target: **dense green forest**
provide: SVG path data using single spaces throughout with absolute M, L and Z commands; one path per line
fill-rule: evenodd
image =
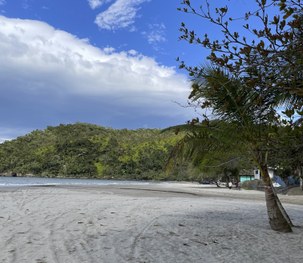
M 19 176 L 65 177 L 80 178 L 120 179 L 153 180 L 169 180 L 200 181 L 205 179 L 222 180 L 227 180 L 231 177 L 237 180 L 241 171 L 254 168 L 254 166 L 248 146 L 242 139 L 243 135 L 240 129 L 231 123 L 215 120 L 205 126 L 198 126 L 190 133 L 171 127 L 164 132 L 158 129 L 118 130 L 90 124 L 80 123 L 49 127 L 44 130 L 37 130 L 11 141 L 0 144 L 0 175 L 11 175 L 15 173 Z M 275 167 L 281 167 L 280 175 L 286 176 L 295 174 L 296 170 L 301 170 L 302 164 L 301 152 L 302 132 L 301 128 L 294 129 L 276 128 L 271 133 L 271 146 L 274 150 L 270 152 L 270 166 Z M 192 149 L 190 142 L 200 146 Z M 184 125 L 185 131 L 193 125 Z
M 172 148 L 181 137 L 172 133 L 162 133 L 158 129 L 118 130 L 101 127 L 96 125 L 80 123 L 75 124 L 61 125 L 54 127 L 48 127 L 44 130 L 37 130 L 11 141 L 4 142 L 0 146 L 0 173 L 4 175 L 9 175 L 13 173 L 20 175 L 45 176 L 52 177 L 74 177 L 116 179 L 134 179 L 177 180 L 185 179 L 178 169 L 174 169 L 168 173 L 163 171 Z
M 241 132 L 230 123 L 213 121 L 204 130 L 202 126 L 193 131 L 194 141 L 190 138 L 190 134 L 178 131 L 173 126 L 165 132 L 155 129 L 117 130 L 90 124 L 80 123 L 50 127 L 44 130 L 37 130 L 11 141 L 0 144 L 0 174 L 7 175 L 14 173 L 21 176 L 65 177 L 82 178 L 121 179 L 152 180 L 169 180 L 200 181 L 204 179 L 223 180 L 230 177 L 237 178 L 241 172 L 254 167 L 247 145 L 243 142 Z M 301 157 L 302 133 L 301 129 L 290 130 L 281 127 L 272 133 L 272 141 L 270 155 L 270 163 L 272 167 L 281 167 L 280 175 L 286 177 L 302 167 Z M 193 143 L 199 145 L 198 152 L 187 150 L 190 145 L 188 139 Z M 231 140 L 230 134 L 238 134 L 236 140 Z

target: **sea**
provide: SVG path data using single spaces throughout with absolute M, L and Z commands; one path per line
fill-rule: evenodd
M 0 176 L 0 187 L 11 187 L 34 186 L 88 186 L 111 185 L 143 185 L 150 184 L 150 182 L 144 181 L 111 180 L 91 179 L 80 179 L 62 178 L 28 177 L 12 177 Z

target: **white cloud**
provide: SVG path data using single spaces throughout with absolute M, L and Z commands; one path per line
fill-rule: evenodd
M 8 138 L 0 137 L 0 144 L 6 141 L 8 141 L 12 140 L 12 138 Z
M 0 144 L 6 141 L 8 141 L 12 140 L 12 138 L 0 137 Z
M 99 7 L 106 3 L 113 1 L 114 0 L 88 0 L 88 2 L 91 8 L 94 9 L 98 8 Z
M 129 110 L 138 114 L 146 116 L 171 116 L 183 115 L 184 109 L 171 102 L 176 101 L 185 104 L 189 89 L 185 75 L 178 74 L 173 68 L 160 65 L 152 58 L 140 54 L 134 50 L 119 52 L 109 46 L 101 50 L 91 45 L 87 39 L 80 39 L 64 31 L 57 30 L 45 23 L 31 20 L 12 19 L 0 16 L 0 91 L 3 102 L 0 104 L 0 119 L 27 118 L 21 114 L 31 114 L 28 118 L 34 120 L 36 115 L 49 116 L 56 118 L 62 117 L 62 112 L 77 112 L 78 109 L 81 115 L 86 111 L 93 115 L 101 114 L 105 107 L 107 113 L 111 111 L 126 116 Z M 10 113 L 13 117 L 6 117 L 1 115 L 8 108 L 13 109 Z M 90 100 L 94 100 L 94 110 L 91 109 Z M 37 123 L 42 118 L 38 116 Z M 79 109 L 80 105 L 85 109 Z M 55 117 L 55 113 L 61 116 Z M 21 108 L 18 112 L 14 112 Z
M 143 3 L 151 0 L 116 0 L 108 9 L 100 13 L 96 18 L 95 22 L 100 28 L 110 30 L 115 30 L 121 28 L 129 28 L 133 31 L 133 25 L 137 16 L 137 12 L 138 12 L 140 8 L 139 6 Z
M 2 143 L 6 141 L 9 141 L 21 135 L 23 135 L 30 132 L 32 130 L 27 130 L 10 128 L 5 127 L 1 126 L 0 127 L 0 143 Z
M 159 43 L 164 42 L 166 41 L 165 34 L 166 27 L 165 26 L 162 22 L 161 24 L 153 24 L 149 25 L 149 31 L 147 32 L 145 31 L 142 33 L 146 38 L 150 45 L 156 45 Z

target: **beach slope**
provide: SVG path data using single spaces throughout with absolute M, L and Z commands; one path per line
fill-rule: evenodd
M 0 262 L 9 263 L 24 262 L 35 263 L 69 262 L 73 263 L 96 262 L 139 262 L 175 263 L 182 262 L 255 262 L 295 263 L 303 260 L 302 240 L 303 232 L 302 227 L 294 228 L 294 233 L 282 234 L 273 231 L 269 228 L 263 192 L 209 188 L 194 184 L 184 184 L 168 183 L 133 186 L 63 187 L 38 187 L 4 188 L 0 190 L 0 227 L 1 231 L 0 246 Z M 281 196 L 282 201 L 294 224 L 299 225 L 303 224 L 303 196 Z

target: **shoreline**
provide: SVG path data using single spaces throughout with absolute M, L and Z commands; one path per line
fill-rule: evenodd
M 163 263 L 196 262 L 217 263 L 226 262 L 284 262 L 294 263 L 302 261 L 303 255 L 301 248 L 303 228 L 295 228 L 293 233 L 283 234 L 272 231 L 269 227 L 263 192 L 251 190 L 233 190 L 208 187 L 203 187 L 199 184 L 183 183 L 165 183 L 163 184 L 137 185 L 80 186 L 17 187 L 8 191 L 0 188 L 0 229 L 1 233 L 0 246 L 0 262 L 52 263 L 71 262 L 103 262 L 107 263 L 124 262 L 136 263 L 151 262 Z M 295 225 L 303 225 L 302 205 L 303 200 L 300 196 L 279 196 Z

